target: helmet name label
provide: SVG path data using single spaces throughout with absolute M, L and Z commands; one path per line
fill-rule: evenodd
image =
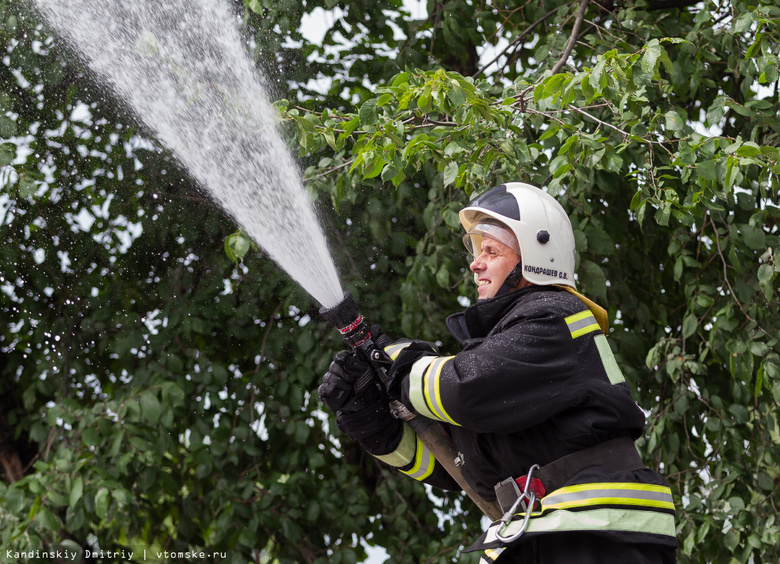
M 541 275 L 553 277 L 561 279 L 568 279 L 568 273 L 563 271 L 525 264 L 524 267 L 524 271 L 538 275 Z

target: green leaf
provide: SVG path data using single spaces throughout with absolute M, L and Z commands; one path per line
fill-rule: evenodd
M 548 98 L 555 94 L 559 92 L 564 81 L 567 77 L 567 75 L 562 73 L 554 75 L 545 80 L 542 95 L 543 98 Z
M 678 131 L 682 130 L 685 124 L 683 119 L 677 111 L 672 110 L 665 114 L 666 125 L 666 129 L 673 131 Z
M 158 423 L 162 410 L 162 406 L 155 392 L 151 390 L 146 390 L 141 395 L 139 400 L 142 415 L 149 423 L 154 425 Z
M 443 288 L 449 288 L 449 272 L 444 264 L 439 269 L 436 274 L 436 280 L 438 285 Z
M 761 228 L 756 227 L 746 224 L 740 226 L 741 236 L 746 245 L 752 249 L 757 250 L 764 250 L 766 247 L 766 236 L 764 232 Z
M 646 47 L 641 60 L 641 68 L 646 73 L 653 74 L 659 57 L 663 49 L 657 39 L 652 39 Z
M 419 96 L 417 101 L 417 105 L 419 109 L 425 112 L 429 110 L 429 107 L 431 98 L 430 93 L 427 91 Z
M 85 445 L 92 447 L 100 444 L 101 440 L 100 434 L 93 428 L 87 428 L 82 431 L 82 439 Z
M 38 516 L 38 520 L 45 529 L 52 532 L 58 532 L 62 525 L 60 519 L 48 508 L 43 505 L 40 509 Z
M 81 475 L 74 480 L 73 485 L 70 492 L 69 499 L 69 506 L 74 507 L 82 497 L 84 484 Z
M 683 320 L 682 329 L 682 334 L 683 338 L 688 338 L 692 336 L 695 332 L 698 326 L 698 320 L 695 314 L 688 312 L 685 316 Z
M 736 151 L 736 155 L 740 157 L 744 157 L 748 158 L 757 156 L 761 154 L 761 148 L 756 144 L 752 142 L 748 141 L 739 146 L 739 147 Z
M 374 125 L 378 119 L 377 100 L 372 98 L 361 104 L 358 115 L 360 123 L 364 125 Z
M 753 24 L 753 12 L 745 12 L 734 21 L 734 32 L 739 34 L 748 31 Z
M 246 0 L 245 6 L 254 12 L 263 16 L 264 10 L 259 0 Z
M 119 454 L 122 441 L 124 437 L 125 433 L 124 429 L 123 429 L 116 434 L 112 442 L 112 444 L 109 450 L 109 455 L 113 457 L 117 456 Z
M 681 278 L 684 268 L 684 262 L 680 256 L 675 261 L 673 272 L 674 280 L 678 282 Z
M 385 93 L 381 95 L 380 95 L 377 101 L 377 106 L 380 107 L 385 105 L 393 99 L 393 95 L 390 93 Z
M 588 293 L 604 302 L 606 299 L 606 278 L 601 268 L 593 262 L 588 260 L 583 260 L 580 265 L 580 269 L 582 274 L 581 280 Z
M 0 147 L 0 168 L 10 165 L 16 157 L 16 153 L 15 146 L 10 143 L 3 143 Z
M 336 143 L 335 134 L 333 128 L 328 128 L 322 133 L 328 144 L 334 151 L 338 150 L 338 147 Z
M 698 163 L 697 167 L 696 167 L 698 175 L 702 178 L 713 181 L 717 179 L 717 167 L 715 161 L 710 160 Z
M 745 406 L 737 404 L 733 404 L 728 408 L 737 424 L 743 424 L 747 422 L 749 418 L 749 414 Z
M 101 487 L 95 495 L 94 505 L 95 509 L 95 513 L 100 519 L 104 519 L 107 515 L 109 503 L 109 491 L 105 487 Z
M 238 231 L 225 238 L 224 249 L 227 256 L 231 262 L 237 263 L 242 261 L 249 249 L 252 242 L 240 232 L 242 231 Z
M 27 198 L 32 198 L 38 190 L 39 184 L 35 179 L 26 174 L 20 174 L 17 184 L 17 190 L 20 198 L 26 199 Z
M 744 510 L 746 506 L 744 500 L 738 497 L 732 497 L 727 500 L 733 511 L 738 512 Z
M 29 512 L 28 517 L 29 520 L 34 520 L 39 511 L 41 506 L 42 500 L 41 496 L 38 496 L 34 501 L 32 506 Z
M 450 101 L 456 108 L 460 106 L 466 102 L 467 98 L 467 94 L 459 85 L 455 84 L 447 93 L 447 96 Z
M 386 163 L 385 159 L 381 155 L 374 153 L 370 161 L 366 165 L 364 169 L 363 177 L 364 181 L 366 179 L 374 178 L 380 175 Z
M 630 203 L 629 209 L 633 211 L 637 211 L 637 210 L 644 200 L 642 191 L 640 190 L 635 193 Z
M 729 551 L 733 553 L 739 543 L 740 539 L 738 532 L 731 528 L 723 537 L 723 541 L 724 545 Z
M 16 121 L 4 115 L 0 115 L 0 139 L 7 141 L 11 137 L 15 136 L 17 132 L 17 125 Z
M 347 137 L 351 135 L 357 128 L 360 124 L 359 116 L 354 116 L 349 120 L 341 124 L 343 129 L 344 129 L 344 133 L 341 134 L 341 136 Z
M 457 177 L 459 170 L 459 166 L 457 162 L 451 161 L 446 165 L 443 176 L 443 182 L 445 187 L 450 185 L 454 183 Z
M 601 82 L 602 76 L 606 65 L 606 61 L 600 56 L 596 65 L 593 69 L 588 76 L 588 83 L 592 90 L 596 92 L 600 92 L 602 90 L 603 86 Z
M 772 266 L 767 264 L 763 264 L 759 266 L 757 274 L 758 279 L 761 284 L 766 284 L 771 281 L 774 275 L 774 270 Z

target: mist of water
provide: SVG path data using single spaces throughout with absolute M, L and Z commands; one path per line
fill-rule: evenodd
M 203 189 L 231 215 L 247 235 L 323 306 L 332 307 L 343 299 L 338 277 L 310 200 L 300 180 L 300 172 L 278 133 L 275 113 L 262 86 L 261 79 L 241 39 L 235 14 L 231 14 L 226 0 L 32 0 L 59 35 L 65 37 L 100 79 L 107 82 L 171 151 Z

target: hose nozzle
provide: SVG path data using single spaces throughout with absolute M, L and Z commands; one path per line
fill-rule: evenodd
M 319 311 L 326 321 L 337 329 L 350 347 L 354 349 L 359 348 L 367 342 L 371 340 L 371 336 L 367 323 L 363 317 L 359 312 L 353 298 L 350 293 L 345 291 L 341 302 L 331 308 L 322 307 Z

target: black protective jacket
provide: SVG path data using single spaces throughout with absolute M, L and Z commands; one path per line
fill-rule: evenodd
M 486 499 L 494 499 L 494 485 L 507 478 L 524 476 L 533 464 L 543 465 L 567 455 L 618 437 L 639 438 L 644 426 L 644 416 L 633 400 L 603 333 L 590 310 L 576 295 L 555 287 L 533 286 L 480 302 L 448 319 L 448 326 L 464 349 L 455 356 L 438 356 L 425 346 L 399 344 L 387 349 L 395 359 L 391 373 L 403 402 L 419 415 L 443 422 L 465 463 L 462 468 L 465 479 Z M 676 544 L 671 493 L 663 477 L 648 468 L 626 471 L 597 466 L 584 469 L 542 500 L 542 507 L 534 514 L 526 533 L 516 542 L 532 544 L 530 539 L 565 531 L 597 535 L 605 541 L 663 547 L 671 555 Z M 416 479 L 446 489 L 460 489 L 427 452 L 405 423 L 389 444 L 369 448 L 375 456 Z M 497 558 L 505 548 L 489 530 L 475 547 L 487 550 L 485 559 Z M 499 561 L 510 561 L 511 548 Z

